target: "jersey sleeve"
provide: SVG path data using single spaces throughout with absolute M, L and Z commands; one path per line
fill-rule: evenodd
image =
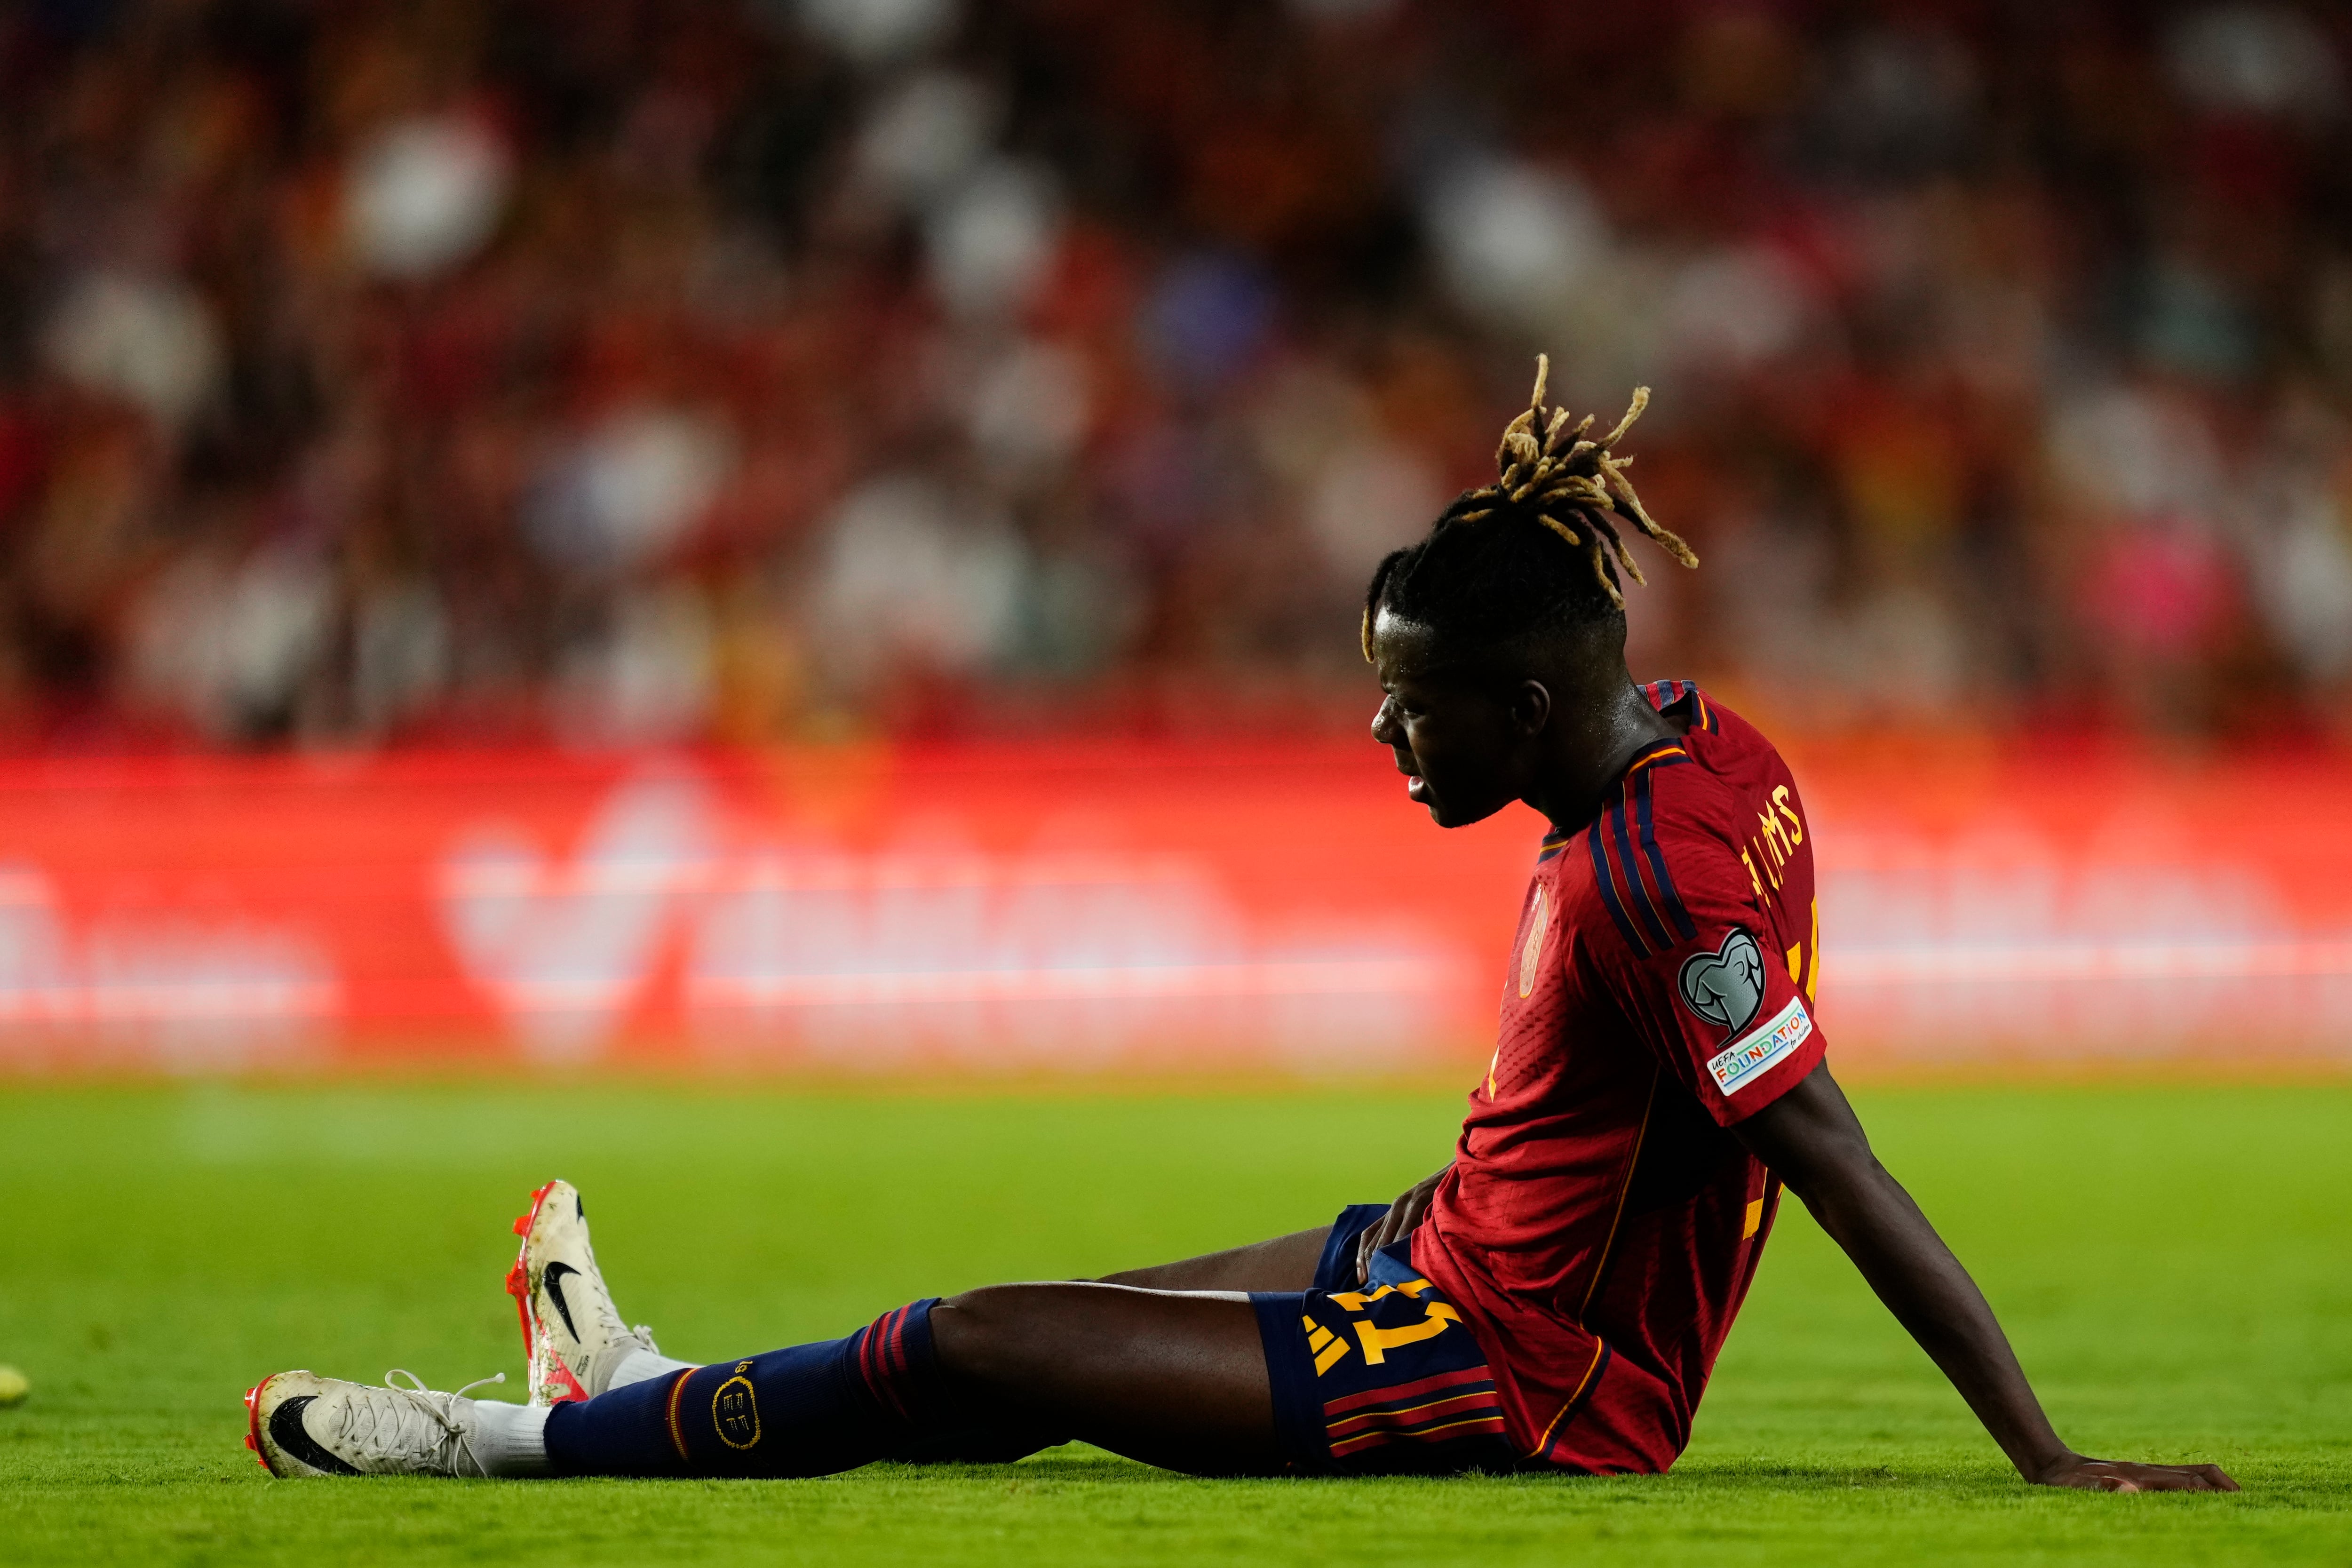
M 1640 1038 L 1722 1126 L 1730 1126 L 1759 1111 L 1800 1082 L 1822 1059 L 1826 1045 L 1746 865 L 1725 840 L 1699 831 L 1663 836 L 1643 795 L 1601 813 L 1587 837 L 1597 888 L 1607 915 L 1586 945 L 1599 981 L 1617 1001 Z

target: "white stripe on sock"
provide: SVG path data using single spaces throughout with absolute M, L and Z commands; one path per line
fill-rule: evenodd
M 552 1473 L 544 1441 L 544 1430 L 551 1409 L 484 1400 L 473 1403 L 476 1426 L 472 1447 L 487 1475 L 493 1477 L 545 1477 Z
M 656 1352 L 643 1350 L 633 1350 L 614 1366 L 611 1374 L 605 1381 L 604 1393 L 672 1373 L 693 1368 L 700 1363 L 665 1357 Z

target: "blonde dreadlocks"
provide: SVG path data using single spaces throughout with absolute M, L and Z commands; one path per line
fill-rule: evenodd
M 1381 563 L 1368 593 L 1362 624 L 1362 647 L 1368 661 L 1371 660 L 1371 622 L 1383 599 L 1403 595 L 1421 602 L 1457 597 L 1436 584 L 1413 581 L 1463 550 L 1448 547 L 1460 540 L 1478 559 L 1472 575 L 1521 587 L 1508 596 L 1523 598 L 1529 563 L 1511 563 L 1507 557 L 1525 557 L 1524 540 L 1464 541 L 1462 531 L 1476 523 L 1478 534 L 1539 525 L 1574 548 L 1590 564 L 1591 578 L 1613 611 L 1623 611 L 1619 569 L 1642 584 L 1647 580 L 1628 550 L 1611 514 L 1629 520 L 1684 567 L 1696 567 L 1698 559 L 1684 541 L 1649 517 L 1624 470 L 1633 462 L 1613 449 L 1646 408 L 1651 389 L 1638 386 L 1623 416 L 1603 437 L 1587 438 L 1596 416 L 1589 415 L 1571 426 L 1567 408 L 1546 405 L 1549 356 L 1539 354 L 1530 405 L 1507 426 L 1496 452 L 1497 481 L 1458 496 L 1422 543 L 1393 553 Z M 1590 597 L 1561 583 L 1555 595 L 1559 610 L 1573 612 L 1570 601 Z M 1455 579 L 1460 572 L 1439 570 L 1438 576 Z M 1543 617 L 1505 615 L 1506 621 Z

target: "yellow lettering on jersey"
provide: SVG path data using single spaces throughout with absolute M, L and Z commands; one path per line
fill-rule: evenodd
M 1743 847 L 1739 851 L 1740 858 L 1744 865 L 1749 871 L 1755 894 L 1760 900 L 1763 891 L 1763 886 L 1747 848 Z
M 1792 984 L 1801 987 L 1803 968 L 1803 949 L 1801 943 L 1786 949 L 1786 963 Z
M 1810 946 L 1808 950 L 1807 973 L 1801 985 L 1809 1004 L 1814 1002 L 1820 966 L 1820 924 L 1817 897 L 1811 905 Z
M 1786 820 L 1791 847 L 1800 846 L 1804 842 L 1804 831 L 1801 817 L 1791 805 L 1790 786 L 1784 785 L 1775 786 L 1772 796 L 1777 810 Z
M 1753 1237 L 1760 1227 L 1764 1200 L 1760 1197 L 1748 1202 L 1746 1206 L 1741 1237 L 1743 1241 Z
M 1458 1314 L 1448 1303 L 1432 1302 L 1426 1307 L 1427 1315 L 1422 1322 L 1385 1329 L 1369 1321 L 1357 1322 L 1354 1327 L 1368 1365 L 1382 1365 L 1388 1350 L 1424 1341 L 1444 1332 L 1450 1324 L 1461 1321 Z

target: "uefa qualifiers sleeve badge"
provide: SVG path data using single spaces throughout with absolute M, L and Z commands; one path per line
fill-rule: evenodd
M 1701 1019 L 1736 1035 L 1756 1018 L 1766 994 L 1763 958 L 1755 938 L 1743 929 L 1735 927 L 1727 933 L 1717 952 L 1697 953 L 1683 963 L 1678 974 L 1678 991 L 1686 1006 Z

